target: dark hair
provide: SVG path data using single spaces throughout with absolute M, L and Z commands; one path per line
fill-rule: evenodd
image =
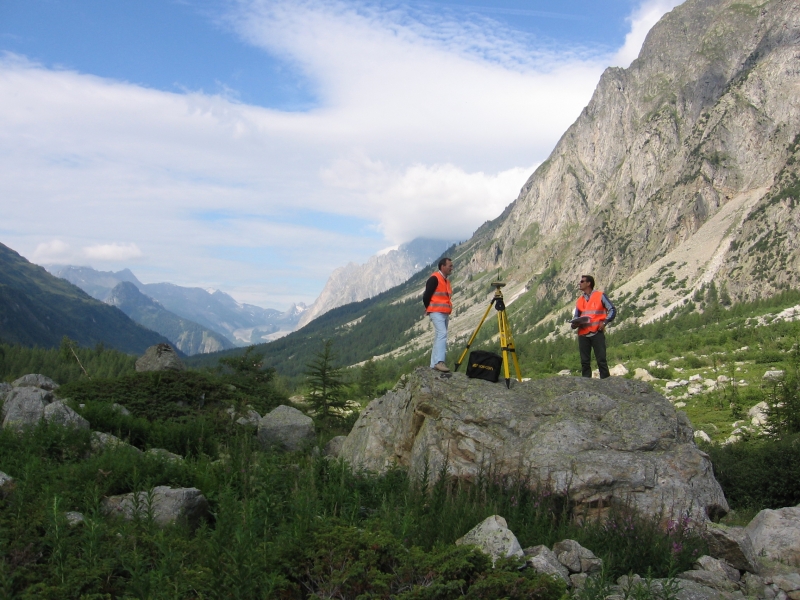
M 441 268 L 449 261 L 453 262 L 451 261 L 453 260 L 448 257 L 444 257 L 440 259 L 438 263 L 438 267 L 441 271 Z
M 593 290 L 595 286 L 595 281 L 592 275 L 583 275 L 580 277 L 590 283 L 590 284 Z

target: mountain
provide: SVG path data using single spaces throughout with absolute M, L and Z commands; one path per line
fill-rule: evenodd
M 0 244 L 0 337 L 3 341 L 28 346 L 57 347 L 65 335 L 84 346 L 93 346 L 100 343 L 124 352 L 141 354 L 150 346 L 168 341 L 166 338 L 135 323 L 122 312 L 93 298 L 78 287 L 49 273 L 43 268 L 33 264 L 7 246 Z
M 239 346 L 261 343 L 282 336 L 294 329 L 305 307 L 302 303 L 294 305 L 286 312 L 240 303 L 224 292 L 184 287 L 168 283 L 143 284 L 127 269 L 116 272 L 105 272 L 86 267 L 47 265 L 47 269 L 53 274 L 77 285 L 97 299 L 105 301 L 114 287 L 123 282 L 133 283 L 143 294 L 158 302 L 166 309 L 181 318 L 198 324 L 218 336 L 226 339 Z
M 388 252 L 371 257 L 364 265 L 358 265 L 352 262 L 334 271 L 329 278 L 320 295 L 301 317 L 296 327 L 301 328 L 318 316 L 336 307 L 370 298 L 378 294 L 405 282 L 422 268 L 441 256 L 452 243 L 447 241 L 418 238 Z
M 627 69 L 609 68 L 604 72 L 589 104 L 522 188 L 517 200 L 451 252 L 456 266 L 453 278 L 455 312 L 451 321 L 451 344 L 462 344 L 483 316 L 491 291 L 489 283 L 500 275 L 506 284 L 503 291 L 515 334 L 540 336 L 570 334 L 560 318 L 574 306 L 579 275 L 592 274 L 618 307 L 617 327 L 649 322 L 678 308 L 689 311 L 712 283 L 723 298 L 749 300 L 770 296 L 786 288 L 797 288 L 796 275 L 800 266 L 800 85 L 800 4 L 793 0 L 773 0 L 765 3 L 739 0 L 688 0 L 664 16 L 649 33 L 638 58 Z M 384 353 L 417 361 L 430 348 L 430 331 L 419 304 L 425 273 L 376 297 L 329 311 L 302 329 L 263 349 L 270 364 L 287 374 L 299 373 L 325 337 L 336 337 L 343 363 L 353 364 Z
M 187 355 L 219 351 L 235 347 L 232 343 L 225 337 L 188 320 L 182 318 L 167 310 L 156 301 L 141 293 L 135 284 L 129 281 L 123 281 L 112 289 L 105 302 L 118 308 L 136 322 L 165 336 L 176 347 Z

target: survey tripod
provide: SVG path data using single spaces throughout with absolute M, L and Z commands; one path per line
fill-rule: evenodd
M 490 284 L 495 288 L 495 292 L 479 324 L 469 339 L 467 345 L 454 367 L 457 372 L 493 306 L 498 314 L 498 320 L 500 343 L 502 354 L 504 373 L 507 387 L 510 388 L 509 354 L 513 362 L 517 380 L 522 382 L 522 378 L 513 340 L 513 337 L 506 313 L 506 309 L 501 289 L 507 284 L 499 281 L 495 281 Z

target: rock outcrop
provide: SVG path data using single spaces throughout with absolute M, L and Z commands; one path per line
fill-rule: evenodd
M 368 404 L 342 446 L 341 457 L 357 468 L 380 472 L 396 464 L 409 469 L 412 477 L 419 477 L 427 467 L 435 478 L 445 467 L 449 475 L 470 480 L 491 469 L 497 476 L 529 478 L 529 485 L 544 487 L 568 498 L 575 516 L 599 514 L 612 503 L 627 503 L 643 513 L 663 517 L 688 514 L 698 521 L 726 513 L 729 507 L 714 476 L 709 458 L 694 445 L 692 428 L 683 413 L 677 413 L 670 403 L 647 383 L 619 378 L 593 380 L 576 377 L 558 377 L 521 383 L 508 390 L 505 386 L 467 378 L 459 372 L 444 380 L 428 369 L 419 368 L 392 391 Z

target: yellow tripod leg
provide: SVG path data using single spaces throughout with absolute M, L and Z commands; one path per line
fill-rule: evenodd
M 479 324 L 470 337 L 466 346 L 454 368 L 454 371 L 458 371 L 459 368 L 467 354 L 479 331 L 487 317 L 494 304 L 494 298 L 490 303 L 485 312 Z

